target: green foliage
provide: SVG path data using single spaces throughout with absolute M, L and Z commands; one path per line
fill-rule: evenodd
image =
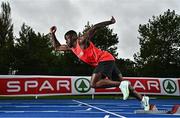
M 137 71 L 135 67 L 135 62 L 132 61 L 128 59 L 118 59 L 117 58 L 116 63 L 118 67 L 121 71 L 124 77 L 125 76 L 129 76 L 134 77 L 132 76 L 137 76 L 136 72 L 137 74 L 136 70 Z
M 2 2 L 1 6 L 2 10 L 0 14 L 0 56 L 1 54 L 0 59 L 0 74 L 8 74 L 10 72 L 13 65 L 14 57 L 13 53 L 14 47 L 14 42 L 13 38 L 14 40 L 13 33 L 13 26 L 11 22 L 11 9 L 9 3 Z
M 141 75 L 144 76 L 150 76 L 171 77 L 175 77 L 180 76 L 180 39 L 180 16 L 174 13 L 176 12 L 174 11 L 167 10 L 163 15 L 155 16 L 153 16 L 152 20 L 150 19 L 148 23 L 143 25 L 139 25 L 139 29 L 140 37 L 139 36 L 140 43 L 141 49 L 140 47 L 140 52 L 134 55 L 134 57 L 136 61 Z
M 92 71 L 93 68 L 87 64 L 78 59 L 71 51 L 67 51 L 69 52 L 65 52 L 61 55 L 60 56 L 60 61 L 62 61 L 58 64 L 57 65 L 62 67 L 58 74 L 61 75 L 65 75 L 78 76 L 76 75 L 82 76 L 86 76 L 91 75 Z
M 15 65 L 17 72 L 18 70 L 17 74 L 48 74 L 50 69 L 52 68 L 54 64 L 51 62 L 53 62 L 55 57 L 52 52 L 52 47 L 51 49 L 50 44 L 48 36 L 42 35 L 39 33 L 36 34 L 30 27 L 24 24 L 23 24 L 21 28 L 21 30 L 19 34 L 20 36 L 21 37 L 16 39 L 16 43 L 15 48 L 16 46 L 15 56 L 16 58 Z

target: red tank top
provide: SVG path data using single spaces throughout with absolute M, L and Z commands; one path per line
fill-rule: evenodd
M 97 66 L 99 62 L 108 61 L 115 60 L 115 58 L 108 52 L 100 49 L 96 47 L 95 46 L 91 41 L 89 47 L 85 49 L 81 49 L 79 44 L 77 41 L 77 44 L 75 48 L 71 48 L 74 54 L 80 59 L 88 64 L 93 66 Z

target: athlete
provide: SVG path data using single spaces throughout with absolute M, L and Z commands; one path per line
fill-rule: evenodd
M 134 90 L 129 81 L 124 81 L 120 71 L 117 67 L 115 63 L 115 58 L 108 52 L 100 49 L 96 47 L 95 46 L 91 41 L 91 40 L 95 33 L 97 29 L 110 25 L 115 23 L 116 21 L 114 17 L 113 17 L 108 21 L 106 21 L 96 24 L 85 33 L 81 36 L 78 36 L 76 32 L 73 30 L 71 30 L 65 33 L 64 37 L 66 41 L 66 44 L 61 45 L 58 41 L 56 37 L 55 33 L 57 29 L 56 26 L 52 26 L 50 29 L 52 44 L 55 50 L 60 51 L 66 51 L 70 50 L 71 51 L 81 60 L 85 62 L 90 65 L 95 67 L 91 77 L 91 87 L 94 88 L 118 87 L 119 87 L 122 92 L 123 96 L 123 100 L 125 100 L 129 97 L 129 93 L 135 97 L 140 101 L 141 101 L 142 105 L 146 111 L 150 109 L 149 102 L 149 97 L 147 96 L 143 96 L 143 97 Z

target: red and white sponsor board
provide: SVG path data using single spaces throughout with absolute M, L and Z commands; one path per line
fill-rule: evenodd
M 0 90 L 0 95 L 38 95 L 55 94 L 71 94 L 72 92 L 71 82 L 71 78 L 65 77 L 59 77 L 61 78 L 55 77 L 47 77 L 29 76 L 13 76 L 5 77 L 5 76 L 0 78 L 0 85 L 1 83 Z
M 161 92 L 160 84 L 160 80 L 155 78 L 141 78 L 135 77 L 137 78 L 124 77 L 124 79 L 130 81 L 132 86 L 133 86 L 134 89 L 140 93 L 147 94 L 147 93 L 150 94 L 160 94 Z M 104 93 L 103 92 L 120 92 L 120 89 L 119 88 L 115 88 L 113 89 L 104 89 L 104 91 L 103 90 L 103 89 L 98 90 L 100 89 L 97 89 L 96 92 Z
M 100 89 L 94 89 L 90 87 L 90 77 L 88 76 L 10 76 L 6 75 L 8 76 L 0 76 L 0 96 L 21 96 L 52 95 L 69 95 L 90 94 L 120 94 L 121 92 L 119 88 L 117 87 L 108 88 Z M 124 79 L 130 81 L 134 89 L 138 92 L 142 94 L 163 95 L 170 95 L 179 96 L 180 94 L 180 78 L 157 78 L 137 77 L 124 77 Z

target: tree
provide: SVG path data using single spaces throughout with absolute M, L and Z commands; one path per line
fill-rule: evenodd
M 86 76 L 91 75 L 92 71 L 92 67 L 85 63 L 81 61 L 79 61 L 81 60 L 77 58 L 72 52 L 68 51 L 69 52 L 64 52 L 64 53 L 60 55 L 60 59 L 62 61 L 57 65 L 62 66 L 63 66 L 63 69 L 58 73 L 61 75 L 65 75 L 80 76 Z
M 87 88 L 88 90 L 88 88 L 84 81 L 82 80 L 79 86 L 77 87 L 82 90 L 79 91 L 82 92 L 82 93 L 86 91 Z
M 50 45 L 50 40 L 48 36 L 44 35 L 42 35 L 39 33 L 36 34 L 31 27 L 27 26 L 28 25 L 23 24 L 21 28 L 21 30 L 19 34 L 21 38 L 17 38 L 16 41 L 17 42 L 15 46 L 16 47 L 16 51 L 15 56 L 16 56 L 15 65 L 17 72 L 17 74 L 50 74 L 51 70 L 55 64 L 56 60 L 55 59 L 56 56 L 53 54 L 52 49 Z
M 166 88 L 166 91 L 167 89 L 169 93 L 173 93 L 174 89 L 174 88 L 171 84 L 169 80 Z
M 180 25 L 180 16 L 175 13 L 175 11 L 172 11 L 168 9 L 164 14 L 157 16 L 153 16 L 151 20 L 150 18 L 148 24 L 139 25 L 139 30 L 140 36 L 139 38 L 141 47 L 139 52 L 134 55 L 134 58 L 137 64 L 141 76 L 147 76 L 168 77 L 176 77 L 180 76 Z
M 134 77 L 132 76 L 137 76 L 137 72 L 135 71 L 137 71 L 135 67 L 135 62 L 134 62 L 129 59 L 118 59 L 117 58 L 116 63 L 118 67 L 121 71 L 124 77 L 125 76 L 129 76 Z
M 13 52 L 14 48 L 14 44 L 13 29 L 13 24 L 11 22 L 11 9 L 9 3 L 2 2 L 1 6 L 2 10 L 0 14 L 0 56 L 1 54 L 0 59 L 0 74 L 9 74 L 9 73 L 11 70 L 13 65 L 14 57 Z

